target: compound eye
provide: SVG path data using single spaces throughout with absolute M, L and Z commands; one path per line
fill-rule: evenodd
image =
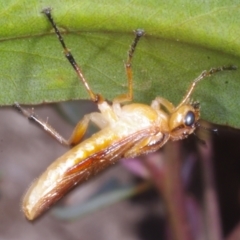
M 195 120 L 195 116 L 193 112 L 192 111 L 188 111 L 186 115 L 184 120 L 184 124 L 187 126 L 192 126 L 194 124 Z

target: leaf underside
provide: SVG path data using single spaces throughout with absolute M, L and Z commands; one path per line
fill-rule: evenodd
M 174 4 L 170 3 L 159 3 L 159 1 L 116 1 L 116 3 L 108 1 L 70 1 L 63 3 L 53 0 L 51 4 L 55 20 L 63 33 L 67 45 L 75 57 L 94 92 L 99 93 L 109 100 L 127 91 L 127 82 L 124 65 L 129 47 L 134 37 L 132 30 L 139 28 L 145 29 L 146 33 L 140 42 L 136 50 L 133 61 L 134 81 L 134 101 L 148 103 L 157 96 L 161 96 L 177 104 L 181 100 L 192 81 L 204 70 L 223 65 L 235 65 L 240 67 L 240 43 L 239 39 L 240 27 L 240 5 L 232 1 L 214 1 L 214 3 L 204 3 L 185 1 L 179 1 Z M 1 106 L 12 105 L 15 101 L 24 104 L 36 104 L 66 101 L 77 99 L 90 99 L 72 68 L 63 55 L 63 50 L 44 15 L 40 13 L 42 8 L 48 6 L 48 1 L 8 1 L 7 5 L 1 0 L 0 5 L 0 23 L 1 27 L 0 38 L 0 62 L 1 70 L 0 81 L 1 87 L 0 102 Z M 201 103 L 201 115 L 203 119 L 216 123 L 240 128 L 240 113 L 239 109 L 240 95 L 240 70 L 221 72 L 200 82 L 192 97 Z

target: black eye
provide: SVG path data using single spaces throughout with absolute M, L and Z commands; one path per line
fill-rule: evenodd
M 190 126 L 194 124 L 195 120 L 195 116 L 193 112 L 192 111 L 188 111 L 190 112 L 187 112 L 186 117 L 185 115 L 184 123 L 186 126 Z

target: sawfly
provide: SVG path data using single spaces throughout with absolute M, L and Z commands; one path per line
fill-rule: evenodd
M 208 71 L 203 71 L 191 84 L 181 102 L 176 106 L 166 99 L 157 96 L 150 105 L 136 103 L 122 104 L 133 100 L 133 95 L 132 60 L 133 55 L 139 40 L 144 34 L 143 30 L 139 29 L 135 31 L 135 37 L 128 53 L 128 57 L 125 66 L 128 83 L 128 92 L 116 97 L 111 104 L 100 95 L 93 92 L 73 56 L 66 46 L 62 36 L 53 19 L 51 13 L 51 8 L 47 8 L 42 11 L 50 22 L 64 50 L 65 56 L 70 63 L 85 87 L 92 101 L 98 105 L 99 112 L 95 112 L 85 115 L 75 128 L 69 140 L 65 139 L 59 134 L 47 123 L 41 120 L 32 112 L 25 110 L 16 102 L 15 107 L 24 115 L 35 122 L 62 144 L 66 145 L 73 146 L 69 151 L 52 163 L 42 175 L 32 183 L 23 200 L 23 210 L 28 220 L 34 220 L 66 194 L 71 189 L 75 186 L 87 180 L 109 166 L 112 165 L 122 158 L 132 158 L 143 154 L 147 154 L 157 150 L 170 140 L 174 141 L 181 140 L 186 138 L 195 131 L 199 124 L 200 113 L 199 102 L 191 102 L 190 98 L 196 85 L 203 79 L 217 72 L 225 70 L 234 70 L 235 66 L 213 68 Z M 81 141 L 88 127 L 90 121 L 94 123 L 100 130 L 84 141 Z

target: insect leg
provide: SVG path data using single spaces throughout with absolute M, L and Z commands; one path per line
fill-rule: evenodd
M 152 101 L 151 106 L 152 108 L 158 110 L 161 108 L 161 105 L 166 108 L 166 110 L 170 113 L 174 111 L 175 110 L 175 106 L 169 101 L 166 99 L 161 97 L 157 97 Z
M 90 121 L 95 124 L 95 125 L 101 129 L 105 127 L 108 123 L 108 121 L 104 118 L 102 114 L 98 112 L 92 112 L 94 113 L 86 114 L 81 121 L 79 121 L 74 130 L 69 140 L 68 141 L 69 145 L 75 145 L 79 143 L 82 139 L 86 132 Z
M 46 8 L 42 10 L 42 14 L 43 12 L 45 14 L 52 25 L 59 40 L 64 50 L 65 57 L 66 57 L 76 72 L 80 80 L 81 80 L 85 87 L 90 97 L 93 102 L 98 103 L 102 102 L 104 100 L 102 96 L 99 94 L 95 94 L 91 89 L 79 66 L 78 65 L 73 56 L 66 46 L 63 38 L 52 17 L 51 12 L 51 8 Z
M 132 64 L 132 60 L 134 52 L 136 48 L 137 44 L 139 40 L 144 34 L 144 30 L 140 29 L 138 29 L 135 31 L 135 38 L 132 44 L 131 45 L 130 49 L 128 52 L 128 58 L 126 64 L 125 62 L 125 67 L 127 76 L 128 84 L 128 93 L 118 96 L 112 101 L 115 102 L 122 102 L 131 101 L 133 98 L 133 89 Z
M 18 103 L 15 103 L 14 106 L 17 110 L 30 120 L 37 124 L 39 126 L 45 131 L 49 134 L 60 143 L 60 144 L 69 146 L 70 145 L 75 145 L 79 143 L 83 137 L 87 130 L 90 121 L 91 121 L 96 124 L 99 128 L 101 128 L 105 127 L 108 123 L 105 119 L 101 114 L 102 113 L 95 112 L 85 115 L 81 121 L 77 124 L 69 140 L 67 140 L 63 137 L 49 124 L 38 117 L 37 117 L 33 111 L 28 111 L 20 106 Z
M 156 151 L 164 145 L 169 139 L 169 134 L 158 132 L 156 134 L 151 136 L 147 136 L 140 141 L 135 144 L 132 148 L 125 152 L 124 157 L 126 158 L 130 157 L 132 158 L 140 155 L 147 154 L 151 152 L 155 152 Z
M 206 77 L 211 76 L 211 75 L 221 71 L 230 70 L 235 70 L 238 68 L 235 66 L 231 65 L 229 66 L 225 66 L 214 68 L 212 68 L 208 71 L 204 71 L 195 79 L 194 80 L 190 86 L 187 92 L 183 98 L 183 99 L 177 107 L 178 108 L 183 105 L 186 104 L 196 86 L 196 84 Z
M 17 103 L 15 103 L 14 106 L 17 110 L 30 120 L 34 122 L 59 142 L 64 145 L 69 145 L 67 140 L 60 135 L 57 131 L 46 122 L 37 117 L 33 111 L 28 111 L 23 108 Z

